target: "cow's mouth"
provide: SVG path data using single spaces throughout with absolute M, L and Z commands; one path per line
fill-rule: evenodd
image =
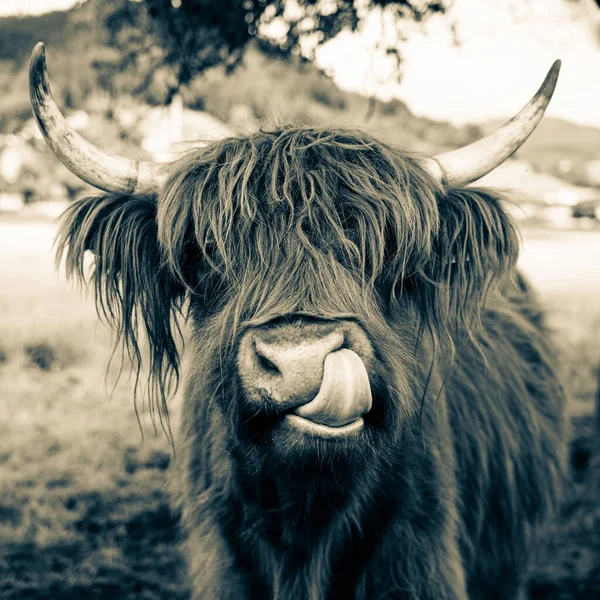
M 361 358 L 351 350 L 344 348 L 327 355 L 324 362 L 322 383 L 319 392 L 311 401 L 296 407 L 285 415 L 284 420 L 288 426 L 308 434 L 326 438 L 343 437 L 357 433 L 365 426 L 363 416 L 372 409 L 372 397 L 368 374 Z
M 308 434 L 324 438 L 333 438 L 350 436 L 362 430 L 364 426 L 364 419 L 361 417 L 348 424 L 337 427 L 332 427 L 304 418 L 292 413 L 287 413 L 284 418 L 288 425 L 296 430 L 303 431 Z

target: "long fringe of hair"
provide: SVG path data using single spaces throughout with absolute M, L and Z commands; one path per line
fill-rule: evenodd
M 419 158 L 357 131 L 285 127 L 276 131 L 262 131 L 244 138 L 229 138 L 191 152 L 172 165 L 169 179 L 158 198 L 105 195 L 83 199 L 72 206 L 62 218 L 58 243 L 58 257 L 65 255 L 68 274 L 85 281 L 84 254 L 88 249 L 96 256 L 91 277 L 99 314 L 111 324 L 133 363 L 139 378 L 142 359 L 138 326 L 145 328 L 149 342 L 149 392 L 161 415 L 166 413 L 166 399 L 179 380 L 178 332 L 174 316 L 187 296 L 200 303 L 205 313 L 219 314 L 225 329 L 232 335 L 241 323 L 297 311 L 318 312 L 324 316 L 352 311 L 372 314 L 374 297 L 388 306 L 407 294 L 415 304 L 423 326 L 437 339 L 452 340 L 459 331 L 471 335 L 477 329 L 488 292 L 503 274 L 511 271 L 518 253 L 518 236 L 496 193 L 472 188 L 444 190 L 420 167 Z
M 148 377 L 147 386 L 150 410 L 153 420 L 157 409 L 162 426 L 170 433 L 167 416 L 167 398 L 177 387 L 179 380 L 179 342 L 182 335 L 175 315 L 181 308 L 183 300 L 183 288 L 177 284 L 165 266 L 157 241 L 156 202 L 154 198 L 139 198 L 120 195 L 99 195 L 82 199 L 71 206 L 61 217 L 57 244 L 57 265 L 64 257 L 68 277 L 84 282 L 89 281 L 93 287 L 97 311 L 100 317 L 111 326 L 116 335 L 113 357 L 121 342 L 125 355 L 133 365 L 136 398 L 142 370 L 143 354 L 140 338 L 141 327 L 146 333 L 148 344 Z M 94 257 L 90 274 L 86 273 L 85 251 L 90 251 Z

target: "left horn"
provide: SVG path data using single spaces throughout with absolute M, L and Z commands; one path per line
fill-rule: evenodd
M 527 105 L 513 118 L 493 133 L 477 141 L 462 148 L 439 155 L 426 161 L 424 165 L 428 172 L 444 185 L 458 187 L 475 181 L 493 170 L 508 158 L 522 145 L 535 129 L 543 116 L 555 89 L 561 64 L 561 60 L 556 60 L 552 66 L 539 90 Z
M 153 194 L 159 190 L 162 180 L 159 164 L 150 162 L 130 160 L 116 155 L 110 155 L 85 140 L 69 125 L 57 106 L 51 93 L 47 72 L 44 44 L 40 42 L 35 47 L 32 53 L 29 72 L 30 98 L 34 114 L 43 137 L 59 160 L 73 173 L 94 187 L 107 192 L 120 193 Z

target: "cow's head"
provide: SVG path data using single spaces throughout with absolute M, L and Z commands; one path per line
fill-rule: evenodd
M 311 469 L 321 461 L 340 465 L 382 455 L 418 411 L 437 350 L 458 332 L 473 332 L 485 295 L 496 280 L 515 262 L 518 244 L 514 230 L 493 193 L 459 187 L 480 177 L 506 159 L 527 138 L 543 114 L 555 85 L 558 69 L 555 64 L 536 96 L 512 121 L 486 139 L 436 158 L 421 159 L 356 131 L 289 127 L 215 142 L 168 166 L 140 163 L 104 154 L 71 130 L 53 102 L 46 77 L 43 47 L 36 47 L 31 64 L 31 96 L 36 117 L 51 148 L 74 173 L 106 193 L 74 203 L 62 220 L 58 253 L 66 252 L 67 268 L 83 280 L 83 253 L 89 249 L 95 256 L 94 283 L 99 310 L 114 325 L 139 366 L 138 325 L 143 324 L 149 339 L 151 380 L 155 398 L 163 401 L 180 364 L 174 332 L 174 312 L 186 304 L 193 330 L 189 347 L 190 397 L 200 399 L 195 412 L 199 421 L 219 418 L 249 465 L 257 459 L 265 468 L 291 464 Z

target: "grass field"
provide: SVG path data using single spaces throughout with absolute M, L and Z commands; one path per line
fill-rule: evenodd
M 63 275 L 54 270 L 50 248 L 54 232 L 46 223 L 0 222 L 0 522 L 0 599 L 186 599 L 181 577 L 181 559 L 177 552 L 177 516 L 169 512 L 163 486 L 172 451 L 164 434 L 155 432 L 145 406 L 140 407 L 142 430 L 138 424 L 132 403 L 132 386 L 125 371 L 119 380 L 116 363 L 107 369 L 110 356 L 110 333 L 98 322 L 92 302 L 64 281 Z M 596 364 L 600 356 L 600 268 L 593 265 L 600 255 L 600 233 L 583 232 L 576 234 L 526 234 L 523 267 L 540 289 L 564 355 L 574 396 L 570 409 L 574 422 L 572 450 L 573 476 L 561 520 L 555 526 L 531 579 L 531 599 L 600 599 L 600 493 L 584 495 L 588 468 Z M 172 407 L 176 418 L 177 401 Z

